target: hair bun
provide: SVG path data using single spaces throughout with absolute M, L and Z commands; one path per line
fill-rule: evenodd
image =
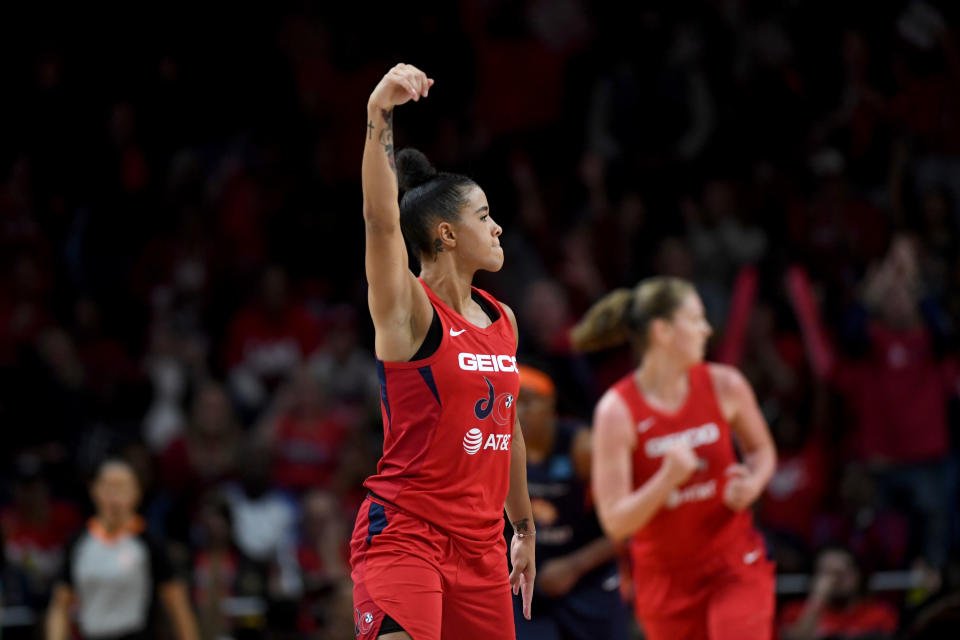
M 401 191 L 407 191 L 422 185 L 437 175 L 437 171 L 430 163 L 426 156 L 418 150 L 413 148 L 405 148 L 396 155 L 396 163 L 398 179 L 398 185 Z

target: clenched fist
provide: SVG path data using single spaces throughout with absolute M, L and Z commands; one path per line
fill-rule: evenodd
M 724 503 L 731 509 L 735 511 L 741 511 L 748 507 L 758 496 L 756 486 L 750 471 L 744 464 L 734 464 L 726 469 L 726 474 L 729 478 L 724 488 L 723 497 Z
M 698 466 L 698 460 L 695 454 L 689 445 L 681 441 L 676 441 L 666 452 L 663 459 L 662 467 L 666 476 L 673 486 L 678 486 L 684 483 L 696 470 Z

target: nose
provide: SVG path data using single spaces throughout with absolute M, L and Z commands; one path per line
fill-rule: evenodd
M 500 237 L 502 234 L 503 230 L 501 226 L 495 222 L 493 222 L 493 230 L 492 232 L 494 237 Z

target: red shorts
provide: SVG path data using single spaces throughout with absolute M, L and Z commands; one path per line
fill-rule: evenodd
M 359 640 L 370 640 L 376 638 L 384 616 L 389 614 L 414 640 L 469 639 L 511 640 L 515 637 L 512 600 L 507 568 L 505 540 L 501 537 L 486 550 L 465 554 L 451 537 L 428 523 L 368 497 L 361 505 L 351 542 L 351 558 L 356 630 Z
M 762 538 L 758 535 L 726 549 L 722 556 L 688 569 L 667 571 L 635 568 L 633 578 L 636 590 L 635 610 L 648 640 L 685 640 L 689 639 L 730 640 L 768 640 L 773 637 L 775 601 L 774 564 L 767 559 Z

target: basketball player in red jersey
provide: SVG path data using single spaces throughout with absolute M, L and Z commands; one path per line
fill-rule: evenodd
M 609 389 L 596 406 L 594 423 L 593 483 L 599 520 L 609 538 L 627 542 L 635 590 L 634 610 L 650 640 L 682 639 L 739 640 L 767 639 L 772 636 L 774 607 L 774 565 L 767 560 L 763 539 L 753 526 L 749 506 L 760 496 L 775 468 L 775 447 L 750 385 L 735 368 L 703 362 L 705 345 L 711 333 L 700 298 L 688 281 L 660 277 L 643 281 L 634 289 L 617 290 L 599 301 L 572 331 L 573 346 L 587 352 L 630 340 L 641 355 L 641 365 Z M 732 436 L 739 441 L 745 463 L 736 462 Z
M 511 593 L 522 591 L 523 613 L 529 619 L 534 576 L 534 526 L 527 488 L 525 450 L 514 403 L 519 385 L 516 355 L 517 325 L 512 310 L 470 284 L 476 270 L 498 271 L 502 266 L 501 228 L 493 221 L 485 193 L 468 177 L 434 171 L 420 151 L 406 150 L 394 156 L 392 121 L 395 107 L 427 97 L 434 81 L 412 65 L 400 64 L 389 71 L 370 94 L 362 170 L 369 308 L 374 322 L 384 428 L 384 451 L 376 474 L 364 482 L 369 492 L 359 511 L 351 543 L 356 631 L 359 638 L 434 640 L 445 639 L 503 639 L 515 637 Z M 508 576 L 502 522 L 504 507 L 515 531 L 510 547 L 513 570 Z M 405 240 L 422 265 L 419 279 L 410 272 Z

